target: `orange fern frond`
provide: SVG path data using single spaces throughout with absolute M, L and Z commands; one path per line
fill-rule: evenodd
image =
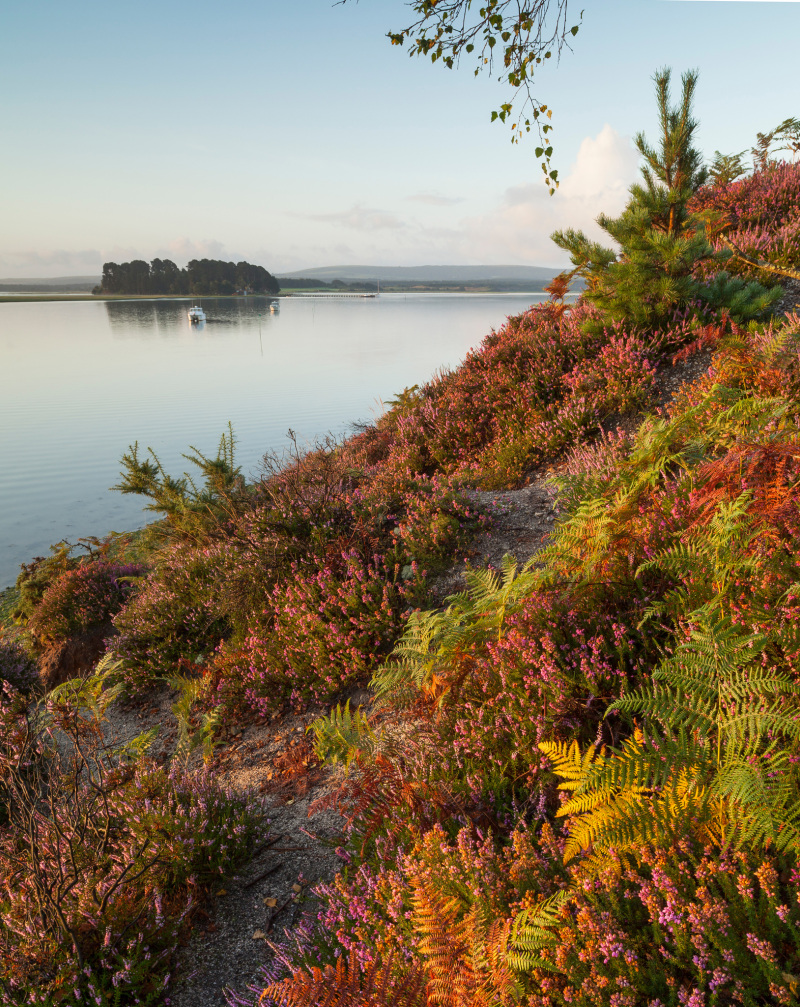
M 495 920 L 486 928 L 476 904 L 465 913 L 459 900 L 436 890 L 418 876 L 412 879 L 415 928 L 420 937 L 418 951 L 424 959 L 427 984 L 428 1003 L 433 1007 L 508 1007 L 519 1002 L 520 987 L 508 962 L 508 943 L 511 926 L 511 920 Z
M 725 311 L 721 312 L 723 319 L 721 323 L 704 325 L 700 328 L 698 337 L 675 354 L 672 359 L 673 366 L 686 361 L 696 354 L 704 350 L 715 348 L 729 327 L 729 320 Z
M 392 956 L 383 964 L 376 960 L 363 971 L 353 952 L 348 963 L 341 957 L 335 967 L 329 965 L 322 969 L 315 967 L 309 972 L 301 971 L 288 978 L 268 986 L 261 995 L 259 1004 L 274 1004 L 278 1007 L 429 1007 L 425 992 L 425 978 L 420 968 L 415 966 L 409 974 L 403 977 L 392 977 Z
M 483 991 L 493 997 L 492 1005 L 517 1003 L 519 999 L 519 983 L 508 961 L 509 942 L 513 921 L 509 919 L 497 919 L 492 922 L 489 928 L 486 940 L 485 956 L 486 960 L 486 975 L 483 986 Z
M 798 505 L 800 501 L 800 444 L 790 442 L 746 443 L 735 446 L 723 456 L 699 467 L 696 477 L 698 487 L 693 494 L 694 526 L 703 526 L 709 522 L 720 504 L 735 499 L 746 489 L 751 492 L 753 501 L 749 511 L 750 516 L 757 525 L 779 528 L 789 521 L 796 522 L 799 516 Z
M 428 980 L 427 988 L 429 1003 L 438 1007 L 464 1007 L 473 1003 L 477 985 L 470 953 L 475 924 L 474 913 L 469 913 L 461 919 L 462 907 L 457 899 L 449 898 L 419 878 L 413 878 L 412 882 L 413 890 L 414 925 L 421 938 L 417 949 L 424 958 Z
M 338 789 L 313 803 L 310 813 L 335 807 L 362 838 L 362 850 L 374 835 L 378 833 L 396 835 L 411 821 L 417 829 L 424 830 L 444 820 L 464 813 L 463 802 L 458 799 L 442 784 L 432 784 L 422 780 L 409 779 L 404 776 L 401 768 L 383 755 L 378 755 L 371 764 L 357 756 L 354 762 L 359 771 L 346 779 Z M 403 809 L 404 814 L 398 816 L 397 809 Z

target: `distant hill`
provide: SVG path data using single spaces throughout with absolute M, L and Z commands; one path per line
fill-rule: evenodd
M 76 276 L 21 278 L 17 277 L 0 279 L 0 292 L 89 292 L 102 281 L 99 274 L 91 276 Z
M 328 282 L 337 279 L 345 281 L 376 280 L 389 283 L 404 282 L 473 283 L 477 281 L 512 282 L 530 282 L 539 285 L 548 282 L 561 271 L 553 268 L 512 265 L 427 265 L 411 267 L 394 266 L 340 265 L 296 270 L 276 274 L 279 280 L 284 277 L 315 279 Z

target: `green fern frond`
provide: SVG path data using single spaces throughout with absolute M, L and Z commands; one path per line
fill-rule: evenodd
M 608 850 L 635 852 L 642 845 L 673 842 L 688 831 L 721 841 L 744 841 L 745 836 L 789 850 L 800 840 L 800 812 L 795 812 L 798 777 L 784 745 L 800 742 L 800 689 L 787 674 L 761 661 L 770 644 L 769 635 L 751 633 L 709 606 L 688 616 L 696 628 L 656 670 L 652 683 L 613 703 L 608 710 L 638 715 L 649 727 L 637 730 L 619 749 L 580 752 L 576 744 L 541 743 L 540 749 L 550 758 L 564 790 L 573 793 L 558 812 L 570 821 L 564 860 L 589 853 L 581 868 L 590 871 L 607 861 Z
M 221 706 L 201 714 L 198 724 L 193 728 L 193 719 L 194 709 L 201 696 L 203 683 L 201 679 L 180 675 L 169 677 L 168 682 L 171 688 L 178 691 L 178 697 L 171 710 L 177 719 L 179 732 L 174 756 L 186 762 L 197 748 L 202 747 L 204 762 L 208 762 L 213 752 L 215 737 L 221 723 L 222 713 Z
M 512 949 L 508 955 L 508 961 L 517 972 L 528 972 L 535 968 L 556 971 L 556 967 L 539 955 L 542 950 L 556 947 L 558 940 L 556 929 L 559 925 L 561 915 L 570 895 L 569 891 L 560 891 L 535 907 L 522 910 L 514 919 L 511 929 L 510 942 Z
M 124 692 L 124 685 L 120 677 L 123 662 L 107 652 L 99 661 L 92 674 L 84 678 L 71 679 L 51 690 L 48 695 L 49 701 L 61 703 L 79 710 L 86 710 L 96 719 L 101 720 L 105 718 L 108 708 Z
M 445 611 L 414 612 L 410 615 L 403 635 L 396 645 L 389 661 L 375 672 L 371 684 L 376 693 L 377 705 L 409 706 L 422 694 L 434 699 L 441 706 L 458 677 L 462 656 L 475 644 L 494 637 L 501 638 L 507 614 L 520 599 L 531 591 L 536 578 L 531 563 L 519 570 L 513 557 L 505 556 L 499 574 L 489 569 L 467 572 L 467 590 L 449 598 Z
M 362 712 L 362 706 L 351 711 L 349 699 L 343 706 L 338 704 L 328 715 L 316 719 L 305 731 L 315 733 L 314 750 L 320 761 L 335 764 L 341 761 L 348 767 L 356 756 L 372 750 L 377 740 L 366 714 Z

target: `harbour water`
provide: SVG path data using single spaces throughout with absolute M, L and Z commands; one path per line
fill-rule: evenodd
M 439 368 L 456 366 L 488 331 L 544 296 L 532 294 L 384 294 L 377 298 L 332 299 L 282 298 L 273 311 L 267 298 L 202 299 L 207 321 L 201 328 L 188 323 L 186 301 L 28 302 L 0 303 L 0 587 L 14 582 L 21 563 L 46 553 L 49 543 L 141 527 L 148 519 L 141 499 L 109 491 L 119 479 L 121 454 L 137 439 L 141 450 L 152 447 L 170 473 L 179 475 L 188 467 L 181 455 L 191 445 L 212 456 L 230 420 L 237 439 L 237 460 L 247 477 L 256 478 L 264 452 L 283 449 L 290 427 L 304 444 L 326 434 L 345 435 L 355 422 L 368 422 L 381 412 L 383 403 L 405 387 L 425 381 Z

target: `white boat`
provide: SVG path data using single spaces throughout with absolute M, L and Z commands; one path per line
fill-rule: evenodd
M 192 305 L 188 312 L 188 317 L 191 323 L 197 323 L 205 321 L 206 319 L 205 313 L 201 307 L 197 305 Z

